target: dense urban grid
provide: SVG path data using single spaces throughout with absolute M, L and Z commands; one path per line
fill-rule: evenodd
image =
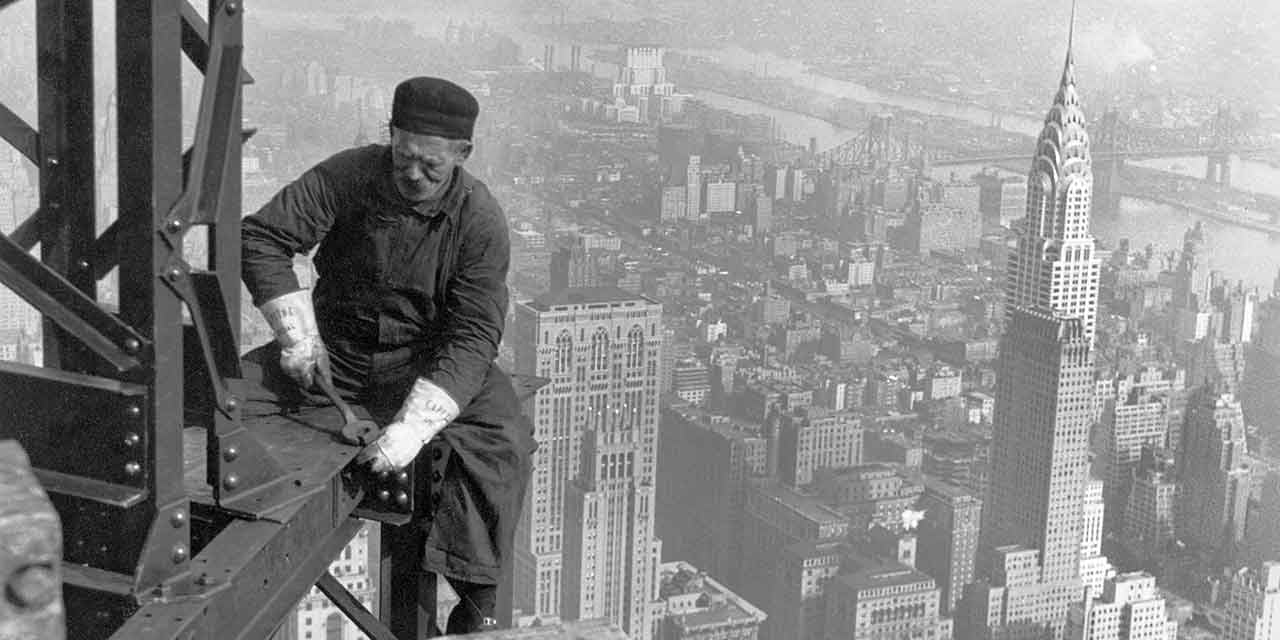
M 488 184 L 507 211 L 513 243 L 512 300 L 500 362 L 509 370 L 550 380 L 525 407 L 540 444 L 517 538 L 513 617 L 521 628 L 590 619 L 631 640 L 840 640 L 898 638 L 1133 640 L 1280 639 L 1280 290 L 1223 267 L 1240 261 L 1212 252 L 1211 234 L 1250 231 L 1276 254 L 1252 256 L 1276 274 L 1277 197 L 1232 185 L 1231 168 L 1247 160 L 1192 135 L 1225 118 L 1259 167 L 1280 157 L 1261 149 L 1280 132 L 1280 111 L 1230 110 L 1202 96 L 1153 100 L 1137 71 L 1088 95 L 1086 72 L 1073 59 L 1065 25 L 1024 50 L 1054 49 L 1058 68 L 1022 69 L 1015 82 L 969 78 L 893 53 L 895 19 L 865 21 L 803 53 L 827 74 L 861 74 L 876 88 L 974 101 L 1035 115 L 1039 135 L 842 97 L 753 70 L 734 69 L 697 50 L 699 43 L 751 45 L 763 8 L 717 23 L 718 39 L 662 23 L 548 22 L 520 34 L 480 20 L 424 26 L 382 17 L 345 18 L 323 27 L 269 22 L 247 26 L 255 84 L 246 94 L 245 121 L 258 130 L 244 148 L 244 206 L 249 214 L 302 170 L 342 148 L 386 141 L 391 87 L 406 75 L 439 74 L 467 86 L 483 105 L 470 170 Z M 1117 126 L 1155 139 L 1143 152 L 1186 139 L 1210 151 L 1202 177 L 1131 165 L 1113 155 Z M 0 232 L 9 232 L 38 202 L 35 169 L 7 147 L 0 151 Z M 314 588 L 276 636 L 281 640 L 364 637 Z M 0 289 L 0 358 L 40 363 L 39 315 Z M 1182 244 L 1164 247 L 1115 232 L 1143 192 L 1187 209 L 1165 208 Z M 374 540 L 366 530 L 329 569 L 367 606 L 378 598 Z M 777 110 L 855 132 L 842 140 L 796 140 Z M 242 349 L 272 339 L 257 311 L 245 304 Z M 116 185 L 101 183 L 99 231 L 114 218 Z M 112 167 L 113 113 L 102 108 L 102 167 Z M 21 32 L 5 32 L 0 57 L 21 60 Z M 706 91 L 752 101 L 755 112 L 715 104 Z M 806 36 L 771 25 L 770 42 L 802 42 Z M 304 287 L 315 278 L 308 259 L 295 264 Z M 587 47 L 591 39 L 662 42 Z M 956 158 L 1023 157 L 964 165 Z M 969 53 L 954 63 L 961 70 L 982 57 Z M 115 299 L 108 278 L 101 300 Z

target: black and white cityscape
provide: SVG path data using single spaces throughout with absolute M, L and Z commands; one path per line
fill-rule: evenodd
M 388 144 L 394 87 L 409 76 L 445 77 L 472 92 L 481 106 L 466 170 L 485 184 L 505 213 L 510 238 L 509 303 L 498 361 L 505 371 L 546 381 L 521 407 L 537 441 L 511 554 L 509 629 L 465 637 L 661 640 L 1280 640 L 1280 35 L 1280 4 L 1270 0 L 886 1 L 440 0 L 259 0 L 245 6 L 243 124 L 255 130 L 242 149 L 243 215 L 252 214 L 316 163 L 349 148 Z M 35 2 L 0 10 L 0 100 L 28 123 L 37 121 Z M 94 108 L 98 232 L 120 217 L 115 77 L 102 63 Z M 362 640 L 370 636 L 313 587 L 274 632 L 274 640 Z M 40 171 L 20 150 L 0 144 L 0 232 L 11 235 L 40 204 Z M 329 566 L 329 574 L 371 611 L 380 600 L 378 524 L 368 524 Z M 45 365 L 42 314 L 0 286 L 0 360 Z M 247 294 L 239 316 L 241 354 L 276 337 Z M 184 66 L 184 112 L 199 109 L 200 76 Z M 98 281 L 97 300 L 111 306 L 124 294 L 114 273 Z M 292 264 L 304 289 L 320 278 L 308 255 Z M 204 238 L 189 235 L 182 250 L 191 262 L 209 254 Z M 94 29 L 108 43 L 117 26 L 101 18 Z M 440 582 L 442 612 L 460 599 Z

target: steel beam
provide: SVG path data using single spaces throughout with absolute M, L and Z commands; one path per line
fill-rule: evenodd
M 384 623 L 367 610 L 337 579 L 325 571 L 316 584 L 317 588 L 349 619 L 365 634 L 373 640 L 396 640 Z
M 121 373 L 133 370 L 150 357 L 149 342 L 129 326 L 96 305 L 93 299 L 47 265 L 41 263 L 7 237 L 0 235 L 0 284 L 7 286 L 44 315 L 48 326 L 55 326 L 68 333 L 60 342 L 71 339 L 86 346 Z M 88 368 L 89 363 L 82 360 L 77 368 Z
M 0 103 L 0 138 L 6 141 L 33 163 L 39 166 L 41 162 L 39 155 L 39 135 L 29 124 L 2 103 Z

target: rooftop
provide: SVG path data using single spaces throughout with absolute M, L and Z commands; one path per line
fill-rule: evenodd
M 673 613 L 668 616 L 677 625 L 687 629 L 733 623 L 763 622 L 766 617 L 765 613 L 690 564 L 681 560 L 661 564 L 661 597 L 668 599 L 675 596 L 699 594 L 697 608 L 683 613 Z
M 629 292 L 616 287 L 583 287 L 581 288 L 569 288 L 545 294 L 525 303 L 529 307 L 541 311 L 548 311 L 555 307 L 586 305 L 630 303 L 637 302 L 651 304 L 659 304 L 658 302 L 645 296 Z
M 934 587 L 932 578 L 925 574 L 906 565 L 896 562 L 874 561 L 855 572 L 838 576 L 837 580 L 854 590 L 874 589 L 893 586 L 902 586 L 920 584 L 922 589 Z

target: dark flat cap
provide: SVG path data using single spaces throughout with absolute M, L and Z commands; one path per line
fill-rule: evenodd
M 391 122 L 392 126 L 409 132 L 452 139 L 471 140 L 479 108 L 477 100 L 470 92 L 458 85 L 447 80 L 431 77 L 415 77 L 402 82 L 395 88 Z

